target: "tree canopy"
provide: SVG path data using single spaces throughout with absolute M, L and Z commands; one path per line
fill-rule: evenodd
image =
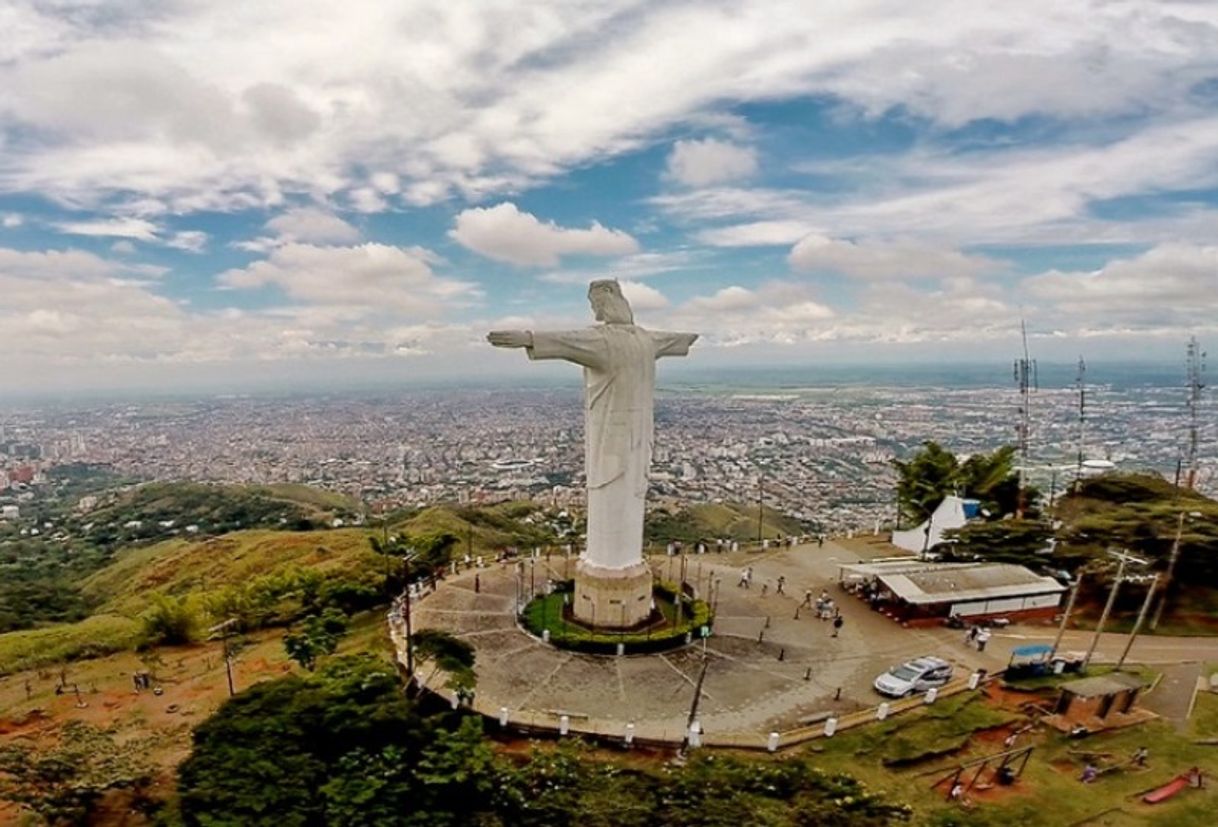
M 953 494 L 979 500 L 984 510 L 997 517 L 1017 512 L 1019 505 L 1019 478 L 1015 467 L 1016 453 L 1013 446 L 1004 446 L 988 454 L 974 454 L 961 461 L 955 454 L 934 441 L 928 441 L 907 460 L 893 460 L 898 475 L 897 493 L 902 519 L 916 525 L 927 519 L 947 496 Z M 1024 488 L 1025 510 L 1030 510 L 1038 495 L 1034 489 Z
M 369 656 L 335 658 L 309 677 L 288 677 L 256 685 L 227 702 L 195 732 L 193 753 L 181 767 L 179 781 L 181 817 L 186 825 L 275 825 L 279 827 L 342 825 L 456 827 L 460 825 L 584 825 L 622 827 L 662 824 L 730 826 L 759 822 L 774 825 L 849 824 L 864 827 L 885 827 L 908 819 L 908 809 L 890 804 L 849 777 L 825 774 L 803 759 L 748 761 L 713 756 L 697 757 L 684 768 L 651 770 L 593 758 L 579 742 L 535 749 L 527 756 L 498 754 L 483 735 L 480 718 L 445 709 L 428 714 L 404 695 L 397 675 L 388 664 Z M 436 642 L 445 657 L 462 657 L 445 644 Z

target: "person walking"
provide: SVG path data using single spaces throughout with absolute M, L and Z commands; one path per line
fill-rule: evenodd
M 741 569 L 738 583 L 738 587 L 748 587 L 748 582 L 749 572 L 747 567 Z
M 776 585 L 776 594 L 785 595 L 784 587 L 785 585 L 785 576 L 781 575 L 777 578 Z
M 991 636 L 989 629 L 981 629 L 978 633 L 976 639 L 978 652 L 983 652 Z
M 844 618 L 839 614 L 833 619 L 833 626 L 832 637 L 837 638 L 841 629 L 844 624 Z
M 813 595 L 812 589 L 808 588 L 805 592 L 803 602 L 800 604 L 802 608 L 805 606 L 811 609 L 812 605 Z

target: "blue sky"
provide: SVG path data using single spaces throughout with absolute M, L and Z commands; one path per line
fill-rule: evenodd
M 1218 6 L 1194 3 L 891 3 L 299 3 L 16 2 L 0 14 L 0 328 L 6 332 L 0 390 L 251 384 L 289 377 L 312 382 L 512 375 L 536 368 L 483 343 L 488 329 L 588 324 L 584 287 L 591 278 L 620 277 L 643 325 L 699 331 L 698 366 L 991 359 L 1003 363 L 1016 351 L 1021 316 L 1041 359 L 1180 359 L 1187 336 L 1211 337 L 1218 325 Z

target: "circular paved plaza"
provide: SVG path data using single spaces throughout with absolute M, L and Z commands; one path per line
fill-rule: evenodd
M 517 625 L 513 610 L 517 589 L 515 564 L 499 564 L 449 577 L 414 607 L 414 627 L 443 629 L 474 645 L 477 651 L 475 710 L 496 719 L 505 707 L 512 724 L 553 729 L 565 714 L 573 731 L 620 737 L 631 722 L 638 738 L 678 743 L 684 735 L 699 678 L 706 664 L 697 716 L 709 742 L 764 745 L 768 732 L 790 730 L 827 717 L 874 706 L 882 699 L 870 689 L 875 676 L 897 661 L 932 653 L 958 662 L 960 675 L 980 664 L 994 669 L 993 655 L 982 661 L 946 630 L 908 630 L 875 613 L 836 587 L 837 564 L 858 560 L 858 555 L 830 541 L 822 547 L 811 545 L 760 552 L 698 555 L 687 558 L 687 580 L 700 583 L 702 597 L 709 582 L 719 579 L 716 620 L 711 638 L 666 653 L 620 657 L 585 655 L 557 649 L 527 634 Z M 808 588 L 817 596 L 824 587 L 839 604 L 845 623 L 837 638 L 831 622 L 817 619 L 813 610 L 799 606 Z M 565 579 L 568 575 L 566 559 L 525 561 L 525 589 L 531 578 L 539 592 L 548 578 Z M 652 557 L 653 569 L 667 579 L 673 558 Z M 751 589 L 737 586 L 743 566 L 754 568 Z M 426 666 L 419 676 L 431 688 L 444 691 Z M 785 576 L 785 594 L 777 594 L 777 577 Z

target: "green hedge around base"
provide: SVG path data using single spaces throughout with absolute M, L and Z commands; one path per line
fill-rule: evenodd
M 702 627 L 710 628 L 713 622 L 713 614 L 707 602 L 682 595 L 684 620 L 678 625 L 652 631 L 635 631 L 629 632 L 595 631 L 561 619 L 565 595 L 572 592 L 571 580 L 558 585 L 553 593 L 536 598 L 525 607 L 520 620 L 529 632 L 540 638 L 547 627 L 550 632 L 550 643 L 560 648 L 591 654 L 616 654 L 620 643 L 627 654 L 647 653 L 668 650 L 684 644 L 686 634 L 691 634 L 691 640 L 700 639 Z M 677 591 L 675 584 L 659 582 L 653 590 L 658 605 L 668 618 L 675 614 L 675 602 Z

